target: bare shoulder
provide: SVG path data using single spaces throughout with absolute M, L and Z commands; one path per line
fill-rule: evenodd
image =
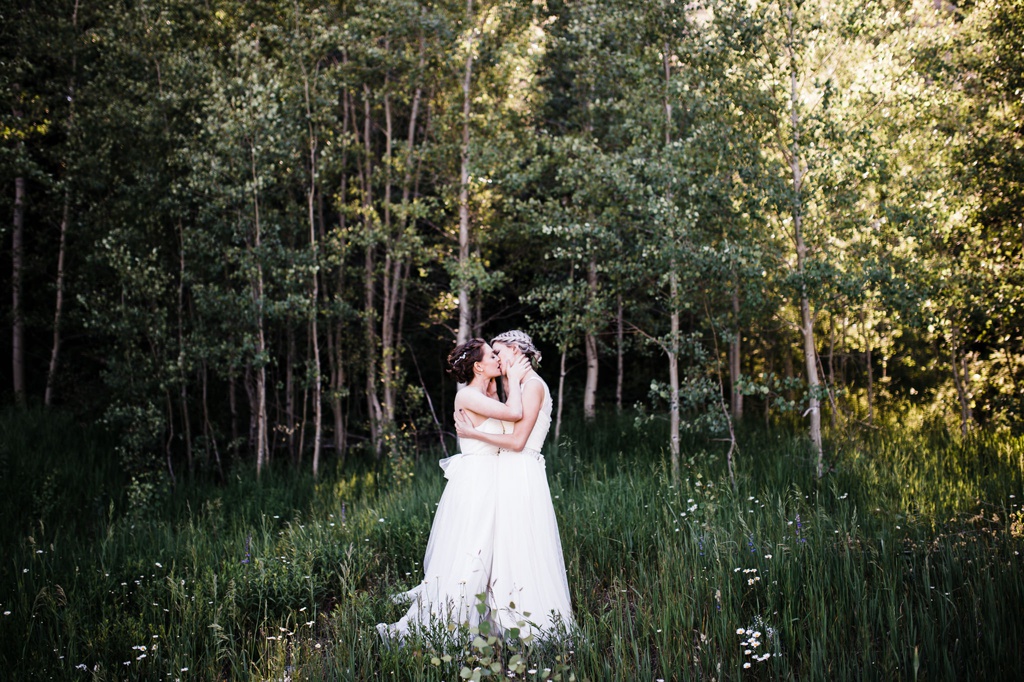
M 524 396 L 537 397 L 543 397 L 545 393 L 546 385 L 543 379 L 539 375 L 535 374 L 523 382 L 522 389 Z
M 455 396 L 454 403 L 458 407 L 460 403 L 465 402 L 467 392 L 475 390 L 467 386 L 465 386 L 457 391 Z
M 470 386 L 465 386 L 456 393 L 454 404 L 456 408 L 465 407 L 471 407 L 472 405 L 479 404 L 479 399 L 486 399 L 486 396 L 477 389 Z

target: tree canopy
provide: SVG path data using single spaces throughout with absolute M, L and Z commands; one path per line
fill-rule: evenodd
M 965 433 L 981 425 L 1021 431 L 1024 372 L 1024 98 L 1024 2 L 728 0 L 629 2 L 622 0 L 380 0 L 356 2 L 154 0 L 116 4 L 61 0 L 0 3 L 0 152 L 3 318 L 3 401 L 61 405 L 108 422 L 120 438 L 119 456 L 140 489 L 244 461 L 259 467 L 280 458 L 317 471 L 326 457 L 386 464 L 399 472 L 420 448 L 443 442 L 454 385 L 444 377 L 443 360 L 455 340 L 525 328 L 546 352 L 545 375 L 558 382 L 558 400 L 591 420 L 604 411 L 633 408 L 671 420 L 673 462 L 685 429 L 730 433 L 740 419 L 802 419 L 821 468 L 828 455 L 821 428 L 872 423 L 884 412 L 944 420 Z

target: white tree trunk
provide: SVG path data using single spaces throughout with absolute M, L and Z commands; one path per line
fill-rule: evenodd
M 309 186 L 307 192 L 307 200 L 310 254 L 312 262 L 311 283 L 308 324 L 313 357 L 312 378 L 313 382 L 314 436 L 312 470 L 314 478 L 318 478 L 322 440 L 322 401 L 321 366 L 318 324 L 319 279 L 318 274 L 318 249 L 315 213 L 318 147 L 318 140 L 313 120 L 309 77 L 304 60 L 299 56 L 303 75 L 304 94 L 309 141 Z
M 187 459 L 188 472 L 190 479 L 193 475 L 194 467 L 191 426 L 188 402 L 188 382 L 185 371 L 186 365 L 184 331 L 184 296 L 186 271 L 185 250 L 183 227 L 180 220 L 178 224 L 179 246 L 179 273 L 177 311 L 178 368 L 179 374 L 179 397 Z
M 617 371 L 616 384 L 616 410 L 621 413 L 622 407 L 622 395 L 624 376 L 624 322 L 622 297 L 620 293 L 617 297 L 616 336 Z
M 256 312 L 256 355 L 259 366 L 256 376 L 256 390 L 254 410 L 256 414 L 256 443 L 257 477 L 259 477 L 263 467 L 269 460 L 267 415 L 266 404 L 266 372 L 263 358 L 266 348 L 263 320 L 264 298 L 264 286 L 262 266 L 260 261 L 261 229 L 259 206 L 258 181 L 255 146 L 250 148 L 252 168 L 254 219 L 254 248 L 256 263 L 254 279 L 252 283 L 254 304 Z
M 670 399 L 670 446 L 671 474 L 674 485 L 679 481 L 680 471 L 680 418 L 679 395 L 679 337 L 680 325 L 679 286 L 677 270 L 677 263 L 674 253 L 676 246 L 676 234 L 673 226 L 668 247 L 673 253 L 669 260 L 669 280 L 670 336 L 667 350 L 669 366 Z M 665 81 L 664 105 L 665 119 L 664 140 L 666 149 L 670 148 L 672 136 L 672 105 L 669 97 L 671 73 L 670 51 L 667 44 L 662 52 Z
M 972 412 L 966 385 L 966 378 L 963 374 L 961 365 L 958 336 L 958 326 L 954 318 L 950 315 L 951 330 L 950 335 L 950 353 L 954 384 L 961 410 L 961 431 L 964 436 L 968 434 Z
M 733 338 L 729 348 L 729 367 L 731 387 L 731 412 L 732 418 L 738 420 L 742 418 L 743 412 L 743 396 L 738 387 L 742 366 L 742 332 L 739 319 L 740 307 L 738 290 L 734 288 L 732 294 L 732 304 L 734 316 Z
M 821 432 L 821 417 L 819 393 L 820 389 L 820 382 L 817 370 L 817 358 L 813 327 L 813 321 L 808 297 L 804 296 L 801 300 L 802 331 L 804 340 L 804 349 L 808 381 L 809 403 L 807 412 L 809 416 L 809 434 L 817 455 L 817 463 L 816 470 L 819 477 L 823 476 L 823 448 Z
M 583 408 L 585 420 L 591 421 L 596 417 L 596 395 L 599 373 L 597 339 L 591 328 L 585 334 L 586 369 L 587 368 Z M 596 305 L 597 287 L 597 265 L 595 260 L 591 260 L 588 266 L 588 279 L 589 301 L 591 305 Z
M 679 342 L 680 320 L 679 307 L 677 303 L 679 293 L 678 286 L 678 279 L 675 269 L 675 258 L 671 263 L 670 281 L 671 313 L 670 323 L 671 327 L 668 352 L 670 395 L 670 444 L 671 472 L 673 483 L 679 481 L 680 469 L 680 417 L 679 394 Z
M 381 380 L 383 392 L 383 408 L 384 428 L 390 430 L 394 424 L 396 404 L 395 379 L 395 358 L 396 350 L 394 345 L 395 325 L 395 311 L 400 278 L 401 262 L 394 255 L 393 248 L 396 241 L 392 231 L 391 200 L 392 191 L 391 172 L 393 165 L 393 122 L 390 94 L 387 90 L 389 80 L 386 75 L 384 96 L 385 142 L 384 172 L 385 176 L 383 209 L 384 213 L 385 256 L 383 268 L 381 338 Z M 389 41 L 385 40 L 385 50 L 389 50 Z
M 66 236 L 68 227 L 70 207 L 70 180 L 65 176 L 63 207 L 59 238 L 56 286 L 56 297 L 53 330 L 53 340 L 44 396 L 44 404 L 48 406 L 52 405 L 59 359 L 61 340 L 61 327 L 63 312 L 64 284 L 64 270 L 66 247 Z M 75 76 L 77 71 L 77 51 L 72 47 L 71 54 L 71 75 L 68 86 L 68 115 L 66 123 L 66 131 L 70 142 L 74 129 Z M 77 15 L 79 2 L 76 0 L 73 8 L 72 19 L 72 26 L 76 33 L 75 40 L 77 40 Z
M 286 320 L 286 336 L 285 381 L 284 385 L 285 403 L 284 432 L 287 439 L 287 449 L 289 457 L 295 464 L 301 459 L 301 455 L 297 455 L 296 446 L 296 418 L 294 369 L 296 361 L 296 349 L 295 332 L 290 314 Z M 281 418 L 279 412 L 277 417 L 279 429 Z M 302 399 L 302 406 L 305 407 L 305 399 Z M 303 445 L 300 441 L 299 452 Z
M 555 429 L 554 436 L 556 444 L 559 442 L 562 419 L 562 409 L 564 402 L 564 388 L 566 373 L 566 366 L 567 348 L 563 347 L 561 352 L 560 363 L 560 368 L 558 390 L 558 401 L 556 413 Z
M 24 404 L 26 399 L 24 375 L 24 326 L 21 299 L 23 272 L 23 249 L 25 194 L 25 178 L 21 176 L 15 178 L 15 193 L 11 255 L 12 265 L 11 287 L 12 291 L 12 370 L 13 390 L 18 404 Z
M 64 274 L 66 247 L 66 237 L 69 218 L 70 204 L 69 190 L 65 188 L 63 209 L 59 237 L 57 265 L 55 312 L 53 326 L 53 337 L 44 398 L 44 404 L 48 406 L 52 405 L 58 367 L 61 342 L 61 328 L 63 313 L 64 291 Z
M 318 325 L 318 309 L 319 287 L 317 272 L 318 252 L 313 215 L 313 194 L 315 190 L 315 181 L 311 180 L 309 205 L 310 243 L 311 256 L 314 264 L 311 280 L 312 288 L 310 295 L 310 303 L 311 307 L 309 323 L 309 330 L 313 354 L 313 377 L 314 437 L 314 444 L 312 468 L 314 478 L 318 477 L 322 442 L 322 404 L 321 365 Z M 316 146 L 314 142 L 311 152 L 311 163 L 315 163 Z M 315 171 L 310 176 L 315 179 Z
M 473 41 L 475 30 L 473 26 L 473 0 L 466 0 L 466 24 L 469 28 L 463 84 L 463 116 L 462 139 L 460 151 L 459 231 L 459 323 L 457 333 L 457 342 L 461 344 L 468 340 L 472 328 L 469 273 L 470 240 L 469 209 L 469 171 L 471 95 L 470 91 L 473 62 Z
M 347 387 L 344 345 L 345 323 L 341 320 L 337 320 L 329 327 L 327 337 L 330 378 L 330 393 L 329 398 L 333 416 L 333 440 L 336 455 L 339 459 L 339 467 L 344 463 L 347 446 L 347 438 L 344 408 L 342 397 Z M 345 89 L 342 96 L 342 134 L 348 134 L 355 118 L 350 90 Z M 339 262 L 343 264 L 346 260 L 347 248 L 346 231 L 347 223 L 344 211 L 339 211 L 338 237 L 339 241 Z M 338 267 L 336 296 L 344 298 L 345 282 L 345 267 Z M 340 181 L 339 196 L 348 197 L 348 175 L 343 174 Z M 330 281 L 325 274 L 324 285 L 325 297 L 331 299 Z M 348 66 L 348 52 L 343 50 L 343 63 Z M 343 165 L 347 165 L 347 150 L 343 155 Z M 325 225 L 321 219 L 321 229 Z
M 865 345 L 865 367 L 867 375 L 868 422 L 869 424 L 873 424 L 874 408 L 874 384 L 873 367 L 872 346 L 865 314 L 861 314 L 861 327 Z
M 363 138 L 365 162 L 362 172 L 364 219 L 364 227 L 366 231 L 366 248 L 364 262 L 364 329 L 366 348 L 366 393 L 371 432 L 371 441 L 375 457 L 379 458 L 382 452 L 383 437 L 382 432 L 383 415 L 378 390 L 377 363 L 378 342 L 376 330 L 376 308 L 375 289 L 376 279 L 375 238 L 372 221 L 370 217 L 372 206 L 372 191 L 371 100 L 369 86 L 364 83 L 364 123 Z
M 797 255 L 797 267 L 800 275 L 804 275 L 808 249 L 802 229 L 803 208 L 802 203 L 803 161 L 800 145 L 800 131 L 799 98 L 795 45 L 793 9 L 788 11 L 789 29 L 789 41 L 788 48 L 790 63 L 790 108 L 792 132 L 792 142 L 790 152 L 790 163 L 793 187 L 793 232 Z M 807 413 L 809 417 L 809 434 L 817 455 L 816 471 L 820 478 L 823 474 L 823 448 L 821 435 L 820 384 L 817 368 L 817 357 L 809 295 L 806 283 L 802 281 L 800 301 L 801 320 L 809 398 Z

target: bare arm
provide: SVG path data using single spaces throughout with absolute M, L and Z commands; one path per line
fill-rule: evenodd
M 487 419 L 491 417 L 506 421 L 517 421 L 523 418 L 523 407 L 521 379 L 528 370 L 528 360 L 518 362 L 509 368 L 509 393 L 507 402 L 502 403 L 473 388 L 467 387 L 458 392 L 455 399 L 455 409 L 457 413 L 461 410 L 469 414 L 471 421 L 473 414 Z
M 456 429 L 460 437 L 475 439 L 511 451 L 518 452 L 523 450 L 536 423 L 544 400 L 544 389 L 540 382 L 531 382 L 523 391 L 523 418 L 515 423 L 513 434 L 493 434 L 481 432 L 475 429 L 469 417 L 456 411 Z

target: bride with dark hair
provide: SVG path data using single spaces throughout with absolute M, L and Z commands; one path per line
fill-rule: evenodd
M 478 439 L 460 439 L 460 453 L 440 461 L 447 483 L 436 510 L 424 558 L 423 580 L 414 588 L 393 598 L 398 602 L 412 602 L 406 614 L 396 623 L 376 625 L 378 632 L 386 639 L 401 639 L 414 632 L 425 633 L 437 627 L 444 628 L 449 624 L 475 626 L 482 620 L 476 595 L 487 592 L 492 569 L 496 511 L 498 447 Z M 482 339 L 473 339 L 456 347 L 448 357 L 448 371 L 456 381 L 465 385 L 456 395 L 455 406 L 480 433 L 501 433 L 505 427 L 523 417 L 521 380 L 530 367 L 527 360 L 509 363 L 505 368 L 508 378 L 508 400 L 503 403 L 487 396 L 493 381 L 502 374 L 502 367 L 496 352 Z

